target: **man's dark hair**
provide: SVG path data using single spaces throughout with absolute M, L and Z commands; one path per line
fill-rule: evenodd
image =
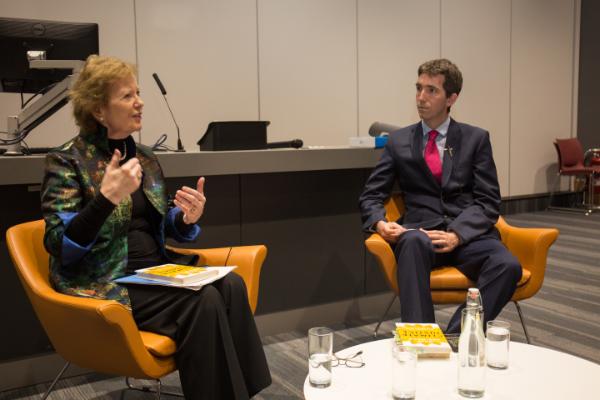
M 450 97 L 454 93 L 459 94 L 462 88 L 462 75 L 457 66 L 447 59 L 437 59 L 428 61 L 420 65 L 418 69 L 418 76 L 425 74 L 432 76 L 437 75 L 442 75 L 445 77 L 443 87 L 446 93 L 446 97 Z

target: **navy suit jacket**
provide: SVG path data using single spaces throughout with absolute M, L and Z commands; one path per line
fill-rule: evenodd
M 398 222 L 406 228 L 442 229 L 455 232 L 464 244 L 477 237 L 488 234 L 498 237 L 494 226 L 498 219 L 500 202 L 500 191 L 488 132 L 480 128 L 451 120 L 447 135 L 442 167 L 442 179 L 441 186 L 434 178 L 423 157 L 423 130 L 420 122 L 392 133 L 385 147 L 381 158 L 368 179 L 359 201 L 365 231 L 372 232 L 373 225 L 381 220 L 387 221 L 383 204 L 390 195 L 395 181 L 404 197 L 405 213 Z

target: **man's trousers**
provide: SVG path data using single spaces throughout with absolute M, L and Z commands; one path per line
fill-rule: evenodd
M 411 230 L 403 233 L 394 248 L 398 268 L 396 277 L 400 291 L 401 311 L 402 322 L 435 322 L 434 312 L 430 290 L 430 273 L 433 268 L 448 265 L 454 266 L 469 278 L 474 281 L 481 294 L 484 311 L 484 321 L 493 320 L 511 298 L 522 275 L 522 268 L 518 261 L 498 239 L 491 235 L 486 235 L 459 246 L 449 253 L 436 253 L 428 236 L 419 230 Z M 460 333 L 460 324 L 461 310 L 465 307 L 464 302 L 456 311 L 449 322 L 446 333 Z

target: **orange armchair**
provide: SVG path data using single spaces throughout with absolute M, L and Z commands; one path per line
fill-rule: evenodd
M 131 312 L 124 306 L 116 301 L 77 297 L 56 292 L 49 282 L 49 256 L 43 245 L 45 225 L 43 219 L 14 226 L 7 230 L 7 241 L 8 249 L 21 281 L 39 319 L 55 349 L 67 362 L 42 398 L 47 397 L 70 363 L 102 373 L 126 376 L 128 388 L 135 389 L 127 378 L 153 379 L 158 381 L 157 396 L 161 393 L 160 378 L 176 370 L 174 355 L 176 348 L 175 342 L 167 336 L 139 330 L 134 321 Z M 242 276 L 247 286 L 251 309 L 255 312 L 258 296 L 259 276 L 267 251 L 266 246 L 258 245 L 203 250 L 170 248 L 181 253 L 199 254 L 201 263 L 212 265 L 223 265 L 227 259 L 229 265 L 237 265 L 235 272 Z
M 554 243 L 559 233 L 557 229 L 523 228 L 511 226 L 500 216 L 496 226 L 500 233 L 503 243 L 520 262 L 523 268 L 523 274 L 512 299 L 517 309 L 527 342 L 531 343 L 521 310 L 518 302 L 534 296 L 540 289 L 544 279 L 547 255 L 550 246 Z M 465 301 L 467 289 L 474 286 L 475 282 L 471 281 L 457 269 L 451 266 L 445 266 L 432 270 L 430 277 L 430 283 L 432 299 L 434 304 L 459 304 Z M 389 243 L 384 240 L 379 234 L 375 233 L 365 240 L 366 248 L 375 256 L 387 283 L 394 295 L 376 327 L 374 333 L 375 337 L 380 325 L 399 293 L 396 277 L 397 266 L 394 253 Z M 386 218 L 390 221 L 395 221 L 402 215 L 404 208 L 401 196 L 394 195 L 385 202 Z

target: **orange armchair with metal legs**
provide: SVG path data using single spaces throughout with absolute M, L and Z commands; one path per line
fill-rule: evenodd
M 523 275 L 511 300 L 516 306 L 525 335 L 527 343 L 531 343 L 521 309 L 518 302 L 534 296 L 540 289 L 544 279 L 548 249 L 558 237 L 558 229 L 532 228 L 522 228 L 509 225 L 501 216 L 496 225 L 501 235 L 503 243 L 520 262 L 523 268 Z M 434 304 L 459 304 L 465 301 L 467 289 L 474 286 L 474 282 L 470 280 L 452 265 L 434 269 L 431 273 L 430 282 L 432 299 Z M 379 234 L 373 233 L 365 242 L 367 248 L 375 257 L 388 284 L 394 295 L 378 323 L 374 333 L 375 337 L 381 324 L 399 293 L 396 277 L 397 266 L 394 253 L 389 243 L 384 240 Z M 395 221 L 400 217 L 404 209 L 402 198 L 398 195 L 394 195 L 385 202 L 386 218 L 390 221 Z
M 42 398 L 46 398 L 70 363 L 102 373 L 126 376 L 128 388 L 136 389 L 127 378 L 151 379 L 159 381 L 156 391 L 158 399 L 161 393 L 160 378 L 176 370 L 174 355 L 176 348 L 175 342 L 168 337 L 150 332 L 140 331 L 134 322 L 131 312 L 123 305 L 115 301 L 69 296 L 55 291 L 49 281 L 49 256 L 43 245 L 45 225 L 43 219 L 13 226 L 7 230 L 7 245 L 20 279 L 39 319 L 54 348 L 67 362 Z M 200 263 L 211 265 L 223 265 L 227 259 L 229 265 L 237 265 L 236 273 L 242 276 L 246 284 L 251 308 L 254 313 L 257 304 L 259 276 L 267 251 L 264 245 L 199 250 L 170 248 L 178 252 L 200 255 Z

